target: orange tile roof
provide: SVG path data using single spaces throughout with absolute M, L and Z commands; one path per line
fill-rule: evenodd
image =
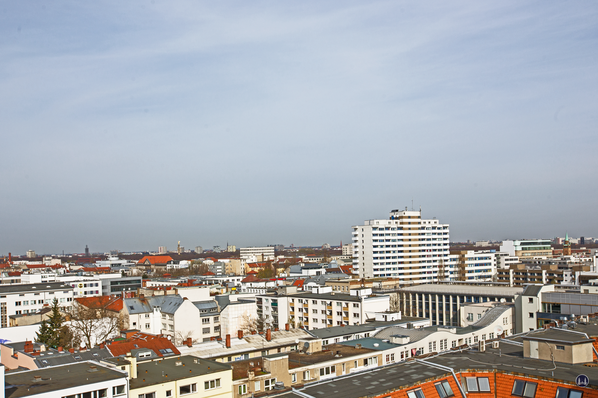
M 111 311 L 120 312 L 123 308 L 123 302 L 122 298 L 118 297 L 106 296 L 100 296 L 98 297 L 90 297 L 76 298 L 75 300 L 80 304 L 86 307 L 91 308 L 105 308 Z
M 305 280 L 301 279 L 297 279 L 299 280 L 295 280 L 292 285 L 293 286 L 299 287 L 303 287 Z
M 137 264 L 150 264 L 154 265 L 159 264 L 165 264 L 171 261 L 173 261 L 172 257 L 167 255 L 162 255 L 164 256 L 145 256 L 137 262 L 139 263 Z

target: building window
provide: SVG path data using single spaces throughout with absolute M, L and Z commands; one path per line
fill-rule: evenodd
M 139 393 L 138 398 L 156 398 L 156 394 L 155 392 L 151 392 L 149 393 L 140 394 Z
M 271 378 L 273 379 L 266 379 L 264 382 L 264 391 L 273 390 L 276 382 L 276 378 Z
M 210 329 L 209 327 L 207 328 L 202 328 L 202 333 L 204 334 L 208 334 L 210 333 Z
M 572 390 L 562 387 L 558 387 L 557 389 L 556 398 L 582 398 L 583 393 L 582 391 Z
M 193 393 L 197 392 L 197 387 L 196 383 L 195 383 L 188 385 L 180 386 L 180 395 L 190 394 Z M 210 389 L 219 387 L 220 385 L 220 379 L 217 379 L 218 383 L 218 387 L 211 387 Z M 206 382 L 206 384 L 215 382 L 217 380 L 211 380 L 213 381 Z
M 259 392 L 261 390 L 261 386 L 260 381 L 255 381 L 254 388 L 255 386 L 254 390 L 255 392 Z
M 310 371 L 308 370 L 303 372 L 303 380 L 310 380 Z
M 420 389 L 416 389 L 407 392 L 408 398 L 425 398 L 425 397 L 422 390 Z
M 440 398 L 445 398 L 449 397 L 454 396 L 454 393 L 448 381 L 444 380 L 439 383 L 436 383 L 435 386 Z
M 166 397 L 169 398 L 167 397 L 172 397 L 172 390 L 167 390 L 166 393 Z
M 239 385 L 238 390 L 239 395 L 243 395 L 247 393 L 247 385 L 245 384 L 241 385 Z
M 529 312 L 528 316 L 530 317 L 528 318 L 534 318 L 534 313 L 533 312 Z
M 565 350 L 565 346 L 561 345 L 556 345 L 556 349 L 559 350 Z
M 466 384 L 468 392 L 491 392 L 490 388 L 489 379 L 486 377 L 466 377 Z
M 202 318 L 202 324 L 208 324 L 210 323 L 210 319 L 208 318 Z
M 528 303 L 533 303 L 533 298 L 531 297 L 529 298 L 528 299 Z
M 320 377 L 322 377 L 330 375 L 335 375 L 336 373 L 335 366 L 333 365 L 331 366 L 325 367 L 320 369 Z
M 297 381 L 297 375 L 296 373 L 292 373 L 291 375 L 292 383 L 296 383 Z
M 112 395 L 114 396 L 123 395 L 126 393 L 125 389 L 125 385 L 121 385 L 117 386 L 113 386 L 112 388 L 113 392 Z
M 220 379 L 214 379 L 216 380 L 205 381 L 204 384 L 204 388 L 205 390 L 209 390 L 217 388 L 220 388 Z M 195 384 L 192 384 L 192 386 L 195 386 Z
M 529 382 L 522 380 L 515 380 L 512 391 L 512 395 L 520 396 L 527 398 L 534 398 L 537 386 L 537 383 Z

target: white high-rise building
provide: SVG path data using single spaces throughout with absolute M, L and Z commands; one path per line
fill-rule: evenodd
M 410 211 L 406 210 L 391 210 L 389 219 L 375 220 L 368 220 L 362 225 L 354 226 L 352 236 L 354 273 L 358 273 L 361 278 L 384 277 L 398 278 L 407 283 L 422 283 L 435 281 L 439 279 L 449 280 L 454 278 L 455 257 L 449 255 L 449 224 L 440 224 L 437 219 L 427 220 L 421 220 L 421 211 Z

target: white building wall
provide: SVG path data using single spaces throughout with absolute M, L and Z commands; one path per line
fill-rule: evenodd
M 352 236 L 354 273 L 358 273 L 360 277 L 389 277 L 398 278 L 407 283 L 419 283 L 437 281 L 439 268 L 445 266 L 445 279 L 450 279 L 450 272 L 447 276 L 447 268 L 449 260 L 449 224 L 440 224 L 438 220 L 421 220 L 421 211 L 403 211 L 393 210 L 388 220 L 367 220 L 364 225 L 354 226 Z

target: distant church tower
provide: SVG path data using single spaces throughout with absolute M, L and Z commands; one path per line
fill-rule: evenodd
M 568 239 L 568 234 L 567 232 L 565 240 L 563 244 L 563 256 L 571 256 L 572 254 L 571 244 L 569 238 Z
M 88 255 L 90 255 L 88 246 L 86 244 L 85 252 L 85 256 L 88 257 L 90 256 Z

